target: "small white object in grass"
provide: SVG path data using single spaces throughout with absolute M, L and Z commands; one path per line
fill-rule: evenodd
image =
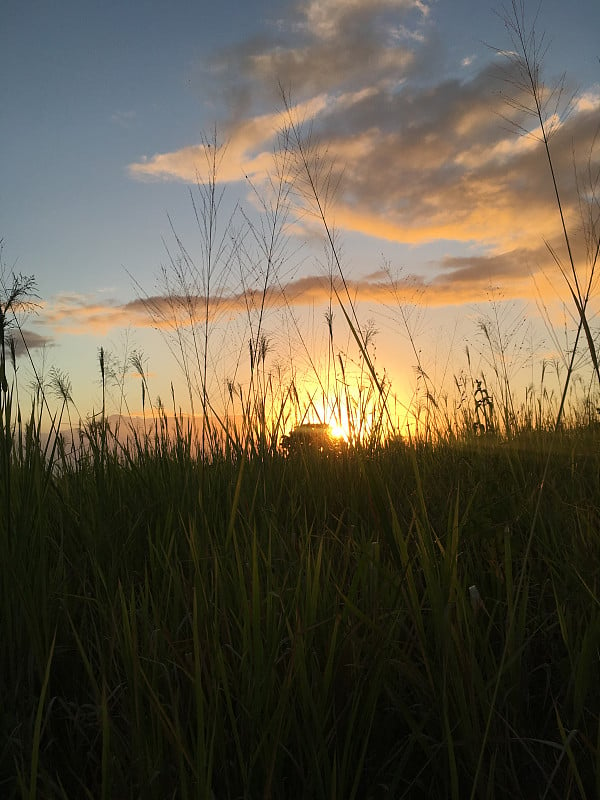
M 484 604 L 479 591 L 476 585 L 469 586 L 469 594 L 471 603 L 473 610 L 477 613 L 480 609 L 484 608 Z

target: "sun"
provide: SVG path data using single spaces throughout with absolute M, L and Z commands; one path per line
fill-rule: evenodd
M 337 424 L 330 424 L 330 433 L 333 439 L 340 440 L 348 441 L 348 432 L 341 426 Z

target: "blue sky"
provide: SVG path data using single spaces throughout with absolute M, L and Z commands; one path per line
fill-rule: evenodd
M 381 288 L 381 266 L 384 260 L 419 287 L 417 305 L 424 304 L 423 347 L 437 347 L 465 316 L 474 317 L 490 286 L 500 287 L 506 300 L 521 304 L 533 322 L 536 316 L 530 273 L 551 269 L 543 240 L 553 238 L 556 228 L 544 164 L 530 142 L 507 130 L 501 116 L 508 111 L 500 92 L 511 91 L 498 77 L 502 59 L 488 46 L 510 49 L 510 39 L 494 4 L 477 0 L 314 0 L 255 2 L 37 2 L 5 0 L 0 15 L 0 103 L 3 133 L 0 155 L 0 230 L 5 268 L 36 275 L 42 306 L 26 326 L 49 345 L 35 356 L 68 372 L 81 413 L 98 405 L 95 355 L 99 346 L 120 350 L 126 328 L 131 342 L 148 353 L 157 391 L 164 394 L 178 371 L 139 305 L 132 276 L 151 297 L 160 295 L 160 267 L 169 261 L 162 239 L 174 247 L 167 214 L 192 254 L 199 242 L 187 189 L 206 162 L 201 136 L 216 126 L 230 146 L 222 170 L 226 215 L 237 200 L 254 220 L 257 208 L 244 175 L 262 192 L 265 166 L 273 149 L 280 105 L 278 81 L 289 87 L 304 113 L 314 113 L 316 134 L 345 168 L 339 196 L 331 208 L 348 271 L 365 317 L 374 319 L 380 334 L 380 361 L 398 356 L 389 291 Z M 546 75 L 550 80 L 567 71 L 567 91 L 580 90 L 573 113 L 557 132 L 557 157 L 565 177 L 570 174 L 571 146 L 587 158 L 594 118 L 600 122 L 600 5 L 594 0 L 549 0 L 541 5 L 538 30 L 547 36 Z M 302 320 L 326 297 L 314 289 L 323 278 L 323 252 L 313 224 L 304 220 L 291 227 L 290 251 L 306 241 L 300 256 L 290 256 L 280 280 Z M 273 290 L 273 318 L 266 325 L 279 363 L 290 349 L 289 341 L 277 341 L 277 332 L 286 328 Z M 215 381 L 222 383 L 235 368 L 235 346 L 226 358 L 214 357 Z M 234 319 L 240 276 L 228 284 L 228 323 Z M 224 325 L 220 335 L 237 346 L 248 333 L 242 325 L 233 337 Z M 399 371 L 400 381 L 410 381 L 411 365 Z

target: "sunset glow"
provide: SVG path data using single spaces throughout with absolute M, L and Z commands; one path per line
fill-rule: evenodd
M 0 580 L 1 787 L 4 798 L 349 798 L 592 798 L 600 790 L 600 602 L 600 0 L 148 0 L 1 0 L 0 29 Z
M 529 355 L 510 366 L 515 387 L 538 385 L 542 364 L 563 359 L 573 339 L 570 289 L 563 275 L 568 256 L 544 150 L 540 120 L 530 114 L 509 29 L 501 17 L 474 0 L 440 3 L 418 0 L 339 0 L 246 4 L 231 0 L 204 35 L 201 10 L 176 2 L 169 12 L 149 9 L 143 30 L 132 8 L 95 9 L 88 18 L 44 11 L 34 27 L 24 5 L 13 4 L 0 55 L 7 117 L 15 121 L 2 150 L 4 265 L 37 276 L 39 304 L 23 324 L 37 372 L 54 365 L 71 376 L 74 399 L 82 418 L 101 403 L 96 355 L 101 345 L 114 359 L 112 396 L 137 407 L 138 384 L 129 369 L 116 369 L 134 350 L 146 357 L 151 398 L 168 398 L 185 413 L 197 413 L 207 386 L 220 413 L 257 386 L 246 353 L 256 346 L 265 387 L 294 379 L 303 399 L 324 392 L 332 396 L 315 415 L 342 427 L 346 439 L 382 421 L 366 391 L 382 392 L 368 366 L 356 331 L 369 330 L 373 365 L 400 410 L 392 415 L 394 426 L 419 418 L 419 404 L 433 392 L 450 397 L 462 373 L 491 379 L 494 369 L 484 336 L 485 320 L 519 315 L 526 321 Z M 566 8 L 544 3 L 536 24 L 551 43 L 542 66 L 544 113 L 571 251 L 583 278 L 589 256 L 584 217 L 597 201 L 599 85 L 596 58 L 597 3 L 579 0 Z M 202 216 L 210 206 L 209 178 L 214 181 L 212 222 Z M 591 315 L 599 310 L 594 291 L 589 301 Z M 566 335 L 552 327 L 568 319 Z M 103 51 L 102 63 L 90 54 Z
M 349 435 L 347 430 L 342 427 L 338 425 L 331 425 L 331 434 L 333 438 L 348 441 L 348 437 Z

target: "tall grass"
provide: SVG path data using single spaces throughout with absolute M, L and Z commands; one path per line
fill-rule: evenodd
M 3 501 L 2 622 L 2 791 L 6 797 L 464 797 L 477 784 L 475 796 L 510 797 L 540 793 L 549 797 L 594 796 L 600 776 L 597 653 L 600 642 L 598 519 L 598 432 L 590 429 L 560 433 L 545 481 L 545 503 L 534 522 L 534 504 L 548 443 L 541 434 L 496 444 L 478 435 L 449 443 L 388 444 L 373 451 L 358 449 L 330 459 L 307 451 L 295 457 L 248 458 L 231 451 L 208 462 L 195 455 L 182 431 L 124 445 L 93 426 L 87 429 L 88 449 L 75 460 L 56 456 L 49 481 L 36 436 L 22 438 L 25 456 L 15 468 L 11 511 L 17 536 L 7 543 L 6 506 Z M 492 704 L 494 709 L 480 765 L 476 761 Z M 526 558 L 526 576 L 518 596 L 515 583 Z M 531 524 L 535 524 L 535 544 L 525 557 Z
M 422 392 L 410 410 L 411 436 L 397 437 L 396 398 L 372 356 L 374 330 L 359 320 L 325 202 L 333 180 L 286 102 L 281 160 L 262 203 L 264 223 L 219 223 L 218 148 L 212 139 L 208 178 L 192 201 L 202 242 L 197 263 L 173 231 L 177 248 L 163 274 L 166 303 L 144 296 L 155 319 L 172 320 L 168 343 L 185 376 L 192 410 L 200 404 L 201 422 L 153 400 L 145 356 L 134 350 L 117 363 L 103 347 L 98 355 L 102 392 L 102 410 L 77 429 L 70 423 L 72 402 L 69 378 L 56 370 L 47 385 L 38 377 L 29 415 L 22 416 L 14 341 L 21 328 L 18 315 L 34 297 L 35 283 L 18 275 L 0 284 L 0 608 L 0 793 L 7 798 L 435 798 L 593 797 L 600 794 L 600 545 L 600 432 L 594 392 L 580 386 L 568 361 L 559 396 L 547 391 L 544 365 L 539 386 L 518 403 L 511 371 L 511 328 L 496 307 L 480 326 L 490 378 L 470 367 L 455 377 L 456 397 L 446 396 L 425 371 L 405 307 L 399 316 L 415 353 Z M 325 370 L 292 315 L 290 325 L 314 375 L 306 390 L 294 369 L 277 371 L 271 361 L 270 291 L 284 281 L 286 234 L 298 188 L 324 227 L 331 267 Z M 236 270 L 247 303 L 236 371 L 217 392 L 214 327 L 228 280 Z M 346 422 L 350 447 L 334 454 L 301 447 L 286 458 L 278 445 L 283 430 L 314 416 Z M 583 331 L 596 370 L 587 311 L 597 256 L 592 236 L 587 283 L 580 282 L 574 260 L 563 270 L 577 309 L 576 346 Z M 127 428 L 124 377 L 132 368 L 140 382 L 144 420 Z M 539 77 L 516 3 L 511 28 L 524 48 L 524 78 Z M 332 316 L 340 308 L 354 355 L 339 348 Z M 116 381 L 118 421 L 111 423 L 107 400 Z M 53 393 L 59 408 L 52 412 L 47 398 Z M 552 166 L 549 138 L 541 141 Z M 68 419 L 70 442 L 61 430 Z
M 549 439 L 543 428 L 524 430 L 520 437 L 481 436 L 465 423 L 461 435 L 355 446 L 333 458 L 307 449 L 289 458 L 260 448 L 261 426 L 254 428 L 251 449 L 226 444 L 240 439 L 216 439 L 213 451 L 200 451 L 181 417 L 174 426 L 162 408 L 125 442 L 103 414 L 83 427 L 83 447 L 70 452 L 60 436 L 51 447 L 41 438 L 42 419 L 48 415 L 42 383 L 27 422 L 13 411 L 18 377 L 10 361 L 4 363 L 3 429 L 10 437 L 11 503 L 2 482 L 2 610 L 0 787 L 6 797 L 366 797 L 563 797 L 592 797 L 600 785 L 600 698 L 596 673 L 600 633 L 598 518 L 598 423 L 565 425 Z M 540 478 L 544 477 L 544 503 L 536 509 Z M 69 388 L 62 375 L 62 399 L 68 404 Z

